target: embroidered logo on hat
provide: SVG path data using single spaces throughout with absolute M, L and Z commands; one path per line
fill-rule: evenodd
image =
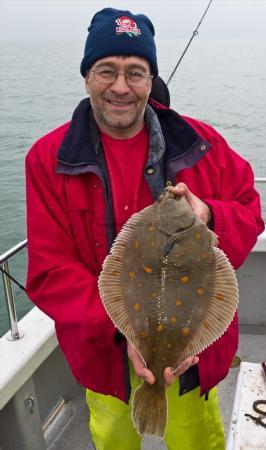
M 137 28 L 137 26 L 136 22 L 129 17 L 127 16 L 122 16 L 115 20 L 118 26 L 117 28 L 116 26 L 116 34 L 119 34 L 126 33 L 131 37 L 140 35 L 141 33 L 140 29 Z

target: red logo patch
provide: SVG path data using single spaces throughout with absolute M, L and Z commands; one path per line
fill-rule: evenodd
M 137 26 L 136 22 L 129 17 L 127 16 L 122 16 L 115 20 L 118 26 L 116 28 L 116 34 L 119 34 L 126 33 L 131 37 L 140 35 L 141 33 L 140 29 L 137 28 Z

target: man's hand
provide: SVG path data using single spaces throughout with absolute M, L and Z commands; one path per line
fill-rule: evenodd
M 176 185 L 176 186 L 172 188 L 173 193 L 177 195 L 184 195 L 194 213 L 207 225 L 209 223 L 211 216 L 211 211 L 208 205 L 201 200 L 191 192 L 185 183 L 181 182 Z
M 174 370 L 169 367 L 165 368 L 164 372 L 164 376 L 167 387 L 168 386 L 172 384 L 176 381 L 177 377 L 181 375 L 185 372 L 192 366 L 197 364 L 199 360 L 199 356 L 191 356 L 193 357 L 189 357 L 185 360 L 183 362 L 176 371 L 172 372 Z
M 150 384 L 155 384 L 155 378 L 153 374 L 150 370 L 146 368 L 144 362 L 134 347 L 128 342 L 128 356 L 132 363 L 134 369 L 137 376 L 141 378 Z M 165 382 L 167 386 L 173 384 L 178 376 L 182 374 L 190 367 L 198 363 L 199 359 L 197 356 L 193 356 L 186 359 L 178 369 L 174 373 L 170 367 L 165 368 L 164 372 L 164 376 Z
M 128 341 L 128 356 L 130 359 L 132 363 L 134 369 L 137 376 L 141 378 L 145 381 L 150 384 L 154 384 L 155 382 L 155 378 L 153 374 L 150 370 L 145 367 L 145 363 L 144 362 L 134 347 Z

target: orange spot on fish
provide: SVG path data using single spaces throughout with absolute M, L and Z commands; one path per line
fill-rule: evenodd
M 151 246 L 155 246 L 155 242 L 153 240 L 151 243 Z
M 133 280 L 136 279 L 136 273 L 134 272 L 128 272 L 128 276 Z
M 208 252 L 202 252 L 201 255 L 203 258 L 208 258 L 209 255 Z
M 176 316 L 172 316 L 171 319 L 171 323 L 174 324 L 177 322 Z
M 145 338 L 144 339 L 150 334 L 146 331 L 144 331 L 140 333 L 141 338 Z
M 153 224 L 149 224 L 148 227 L 148 231 L 151 232 L 155 230 L 156 228 Z
M 152 268 L 149 266 L 142 265 L 143 270 L 147 273 L 152 273 Z
M 190 333 L 190 329 L 188 327 L 185 327 L 181 328 L 181 334 L 185 337 L 187 337 Z
M 172 348 L 172 344 L 170 343 L 168 343 L 167 346 L 168 349 Z
M 161 323 L 159 323 L 156 327 L 156 331 L 158 332 L 162 332 L 164 329 L 164 325 Z
M 139 247 L 139 242 L 138 241 L 134 241 L 133 243 L 133 247 L 136 249 L 140 248 Z
M 180 299 L 177 299 L 175 302 L 177 307 L 181 306 L 182 302 Z
M 141 307 L 139 303 L 135 303 L 133 306 L 134 309 L 137 313 L 139 311 Z
M 179 278 L 181 283 L 183 284 L 187 284 L 189 281 L 189 276 L 185 275 L 181 275 L 183 276 L 179 276 L 181 277 Z
M 197 232 L 197 234 L 196 232 L 194 236 L 195 240 L 200 240 L 201 238 L 201 233 Z
M 214 298 L 218 299 L 216 300 L 224 301 L 225 299 L 225 298 L 224 294 L 220 293 L 218 293 L 214 295 Z
M 137 286 L 137 287 L 141 288 L 142 287 L 142 283 L 138 283 Z
M 153 293 L 152 291 L 151 296 L 154 300 L 155 299 L 157 295 L 154 291 Z
M 204 289 L 202 288 L 198 288 L 196 291 L 197 294 L 201 296 L 204 294 Z

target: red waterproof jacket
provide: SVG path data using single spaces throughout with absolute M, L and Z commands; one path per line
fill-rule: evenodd
M 54 320 L 59 343 L 77 380 L 83 385 L 98 392 L 115 396 L 128 402 L 129 382 L 125 339 L 120 336 L 105 311 L 98 293 L 97 280 L 104 259 L 114 237 L 112 225 L 112 203 L 107 170 L 102 156 L 101 145 L 89 102 L 86 98 L 78 107 L 71 121 L 43 137 L 33 145 L 26 158 L 27 215 L 29 260 L 27 284 L 27 292 L 31 300 Z M 215 232 L 219 239 L 219 247 L 225 252 L 236 269 L 242 264 L 264 228 L 258 194 L 254 189 L 253 174 L 249 164 L 231 149 L 223 138 L 209 126 L 190 118 L 182 118 L 176 113 L 153 103 L 147 110 L 145 118 L 150 135 L 150 153 L 144 175 L 155 198 L 169 179 L 174 183 L 184 181 L 191 191 L 211 207 Z M 225 334 L 199 356 L 198 371 L 202 394 L 206 392 L 226 376 L 238 344 L 238 326 L 236 316 Z M 134 168 L 127 166 L 128 177 Z

